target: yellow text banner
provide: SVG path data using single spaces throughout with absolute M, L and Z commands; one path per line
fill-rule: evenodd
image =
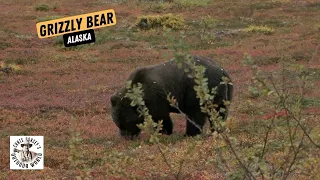
M 63 35 L 64 34 L 92 29 L 100 28 L 108 26 L 112 26 L 116 24 L 116 19 L 115 12 L 112 8 L 108 10 L 101 11 L 80 15 L 67 17 L 48 21 L 40 22 L 36 24 L 37 32 L 39 38 L 45 38 Z

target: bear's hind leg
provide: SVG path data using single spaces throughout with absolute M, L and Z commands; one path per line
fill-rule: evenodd
M 217 112 L 219 112 L 219 116 L 220 116 L 222 121 L 226 121 L 228 113 L 228 109 L 225 109 L 227 108 L 223 105 L 217 108 L 216 109 Z M 209 122 L 210 122 L 210 126 L 211 132 L 214 132 L 215 130 L 214 126 L 212 121 L 208 118 Z M 221 111 L 220 108 L 223 108 L 224 110 L 225 111 Z

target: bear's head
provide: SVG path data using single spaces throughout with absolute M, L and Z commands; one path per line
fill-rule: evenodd
M 139 124 L 143 122 L 143 117 L 139 117 L 139 115 L 136 109 L 138 108 L 130 106 L 131 101 L 129 98 L 125 97 L 125 90 L 121 90 L 113 95 L 110 99 L 112 107 L 111 110 L 112 114 L 112 118 L 115 124 L 116 124 L 120 131 L 120 135 L 126 137 L 132 138 L 136 136 L 140 133 L 140 129 L 136 126 Z

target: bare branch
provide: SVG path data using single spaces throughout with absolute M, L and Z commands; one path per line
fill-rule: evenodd
M 171 166 L 166 157 L 164 153 L 160 147 L 159 143 L 158 145 L 157 143 L 157 147 L 161 155 L 164 160 L 164 161 L 169 168 L 171 172 L 174 172 Z M 177 180 L 179 180 L 179 174 L 172 173 L 175 177 Z
M 226 136 L 224 133 L 221 133 L 222 136 L 225 141 L 229 147 L 229 149 L 231 152 L 235 157 L 239 163 L 241 167 L 245 170 L 249 178 L 254 180 L 256 179 L 255 177 L 247 167 L 242 161 L 237 154 L 234 148 L 233 147 L 231 142 L 227 134 Z

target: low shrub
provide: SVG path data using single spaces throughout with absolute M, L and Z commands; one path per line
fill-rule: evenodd
M 212 0 L 174 0 L 173 3 L 174 3 L 173 7 L 180 9 L 196 7 L 199 7 L 206 6 L 212 2 Z
M 49 11 L 50 9 L 49 5 L 45 4 L 38 4 L 35 6 L 35 10 L 38 11 Z
M 268 35 L 273 33 L 276 31 L 273 28 L 265 26 L 258 26 L 253 25 L 249 26 L 250 27 L 244 29 L 245 32 L 259 33 L 268 34 Z
M 185 25 L 184 19 L 182 15 L 174 15 L 170 13 L 171 14 L 159 15 L 151 15 L 138 17 L 136 24 L 136 26 L 140 29 L 149 30 L 147 29 L 161 28 L 163 27 L 172 29 L 176 30 L 183 29 Z

